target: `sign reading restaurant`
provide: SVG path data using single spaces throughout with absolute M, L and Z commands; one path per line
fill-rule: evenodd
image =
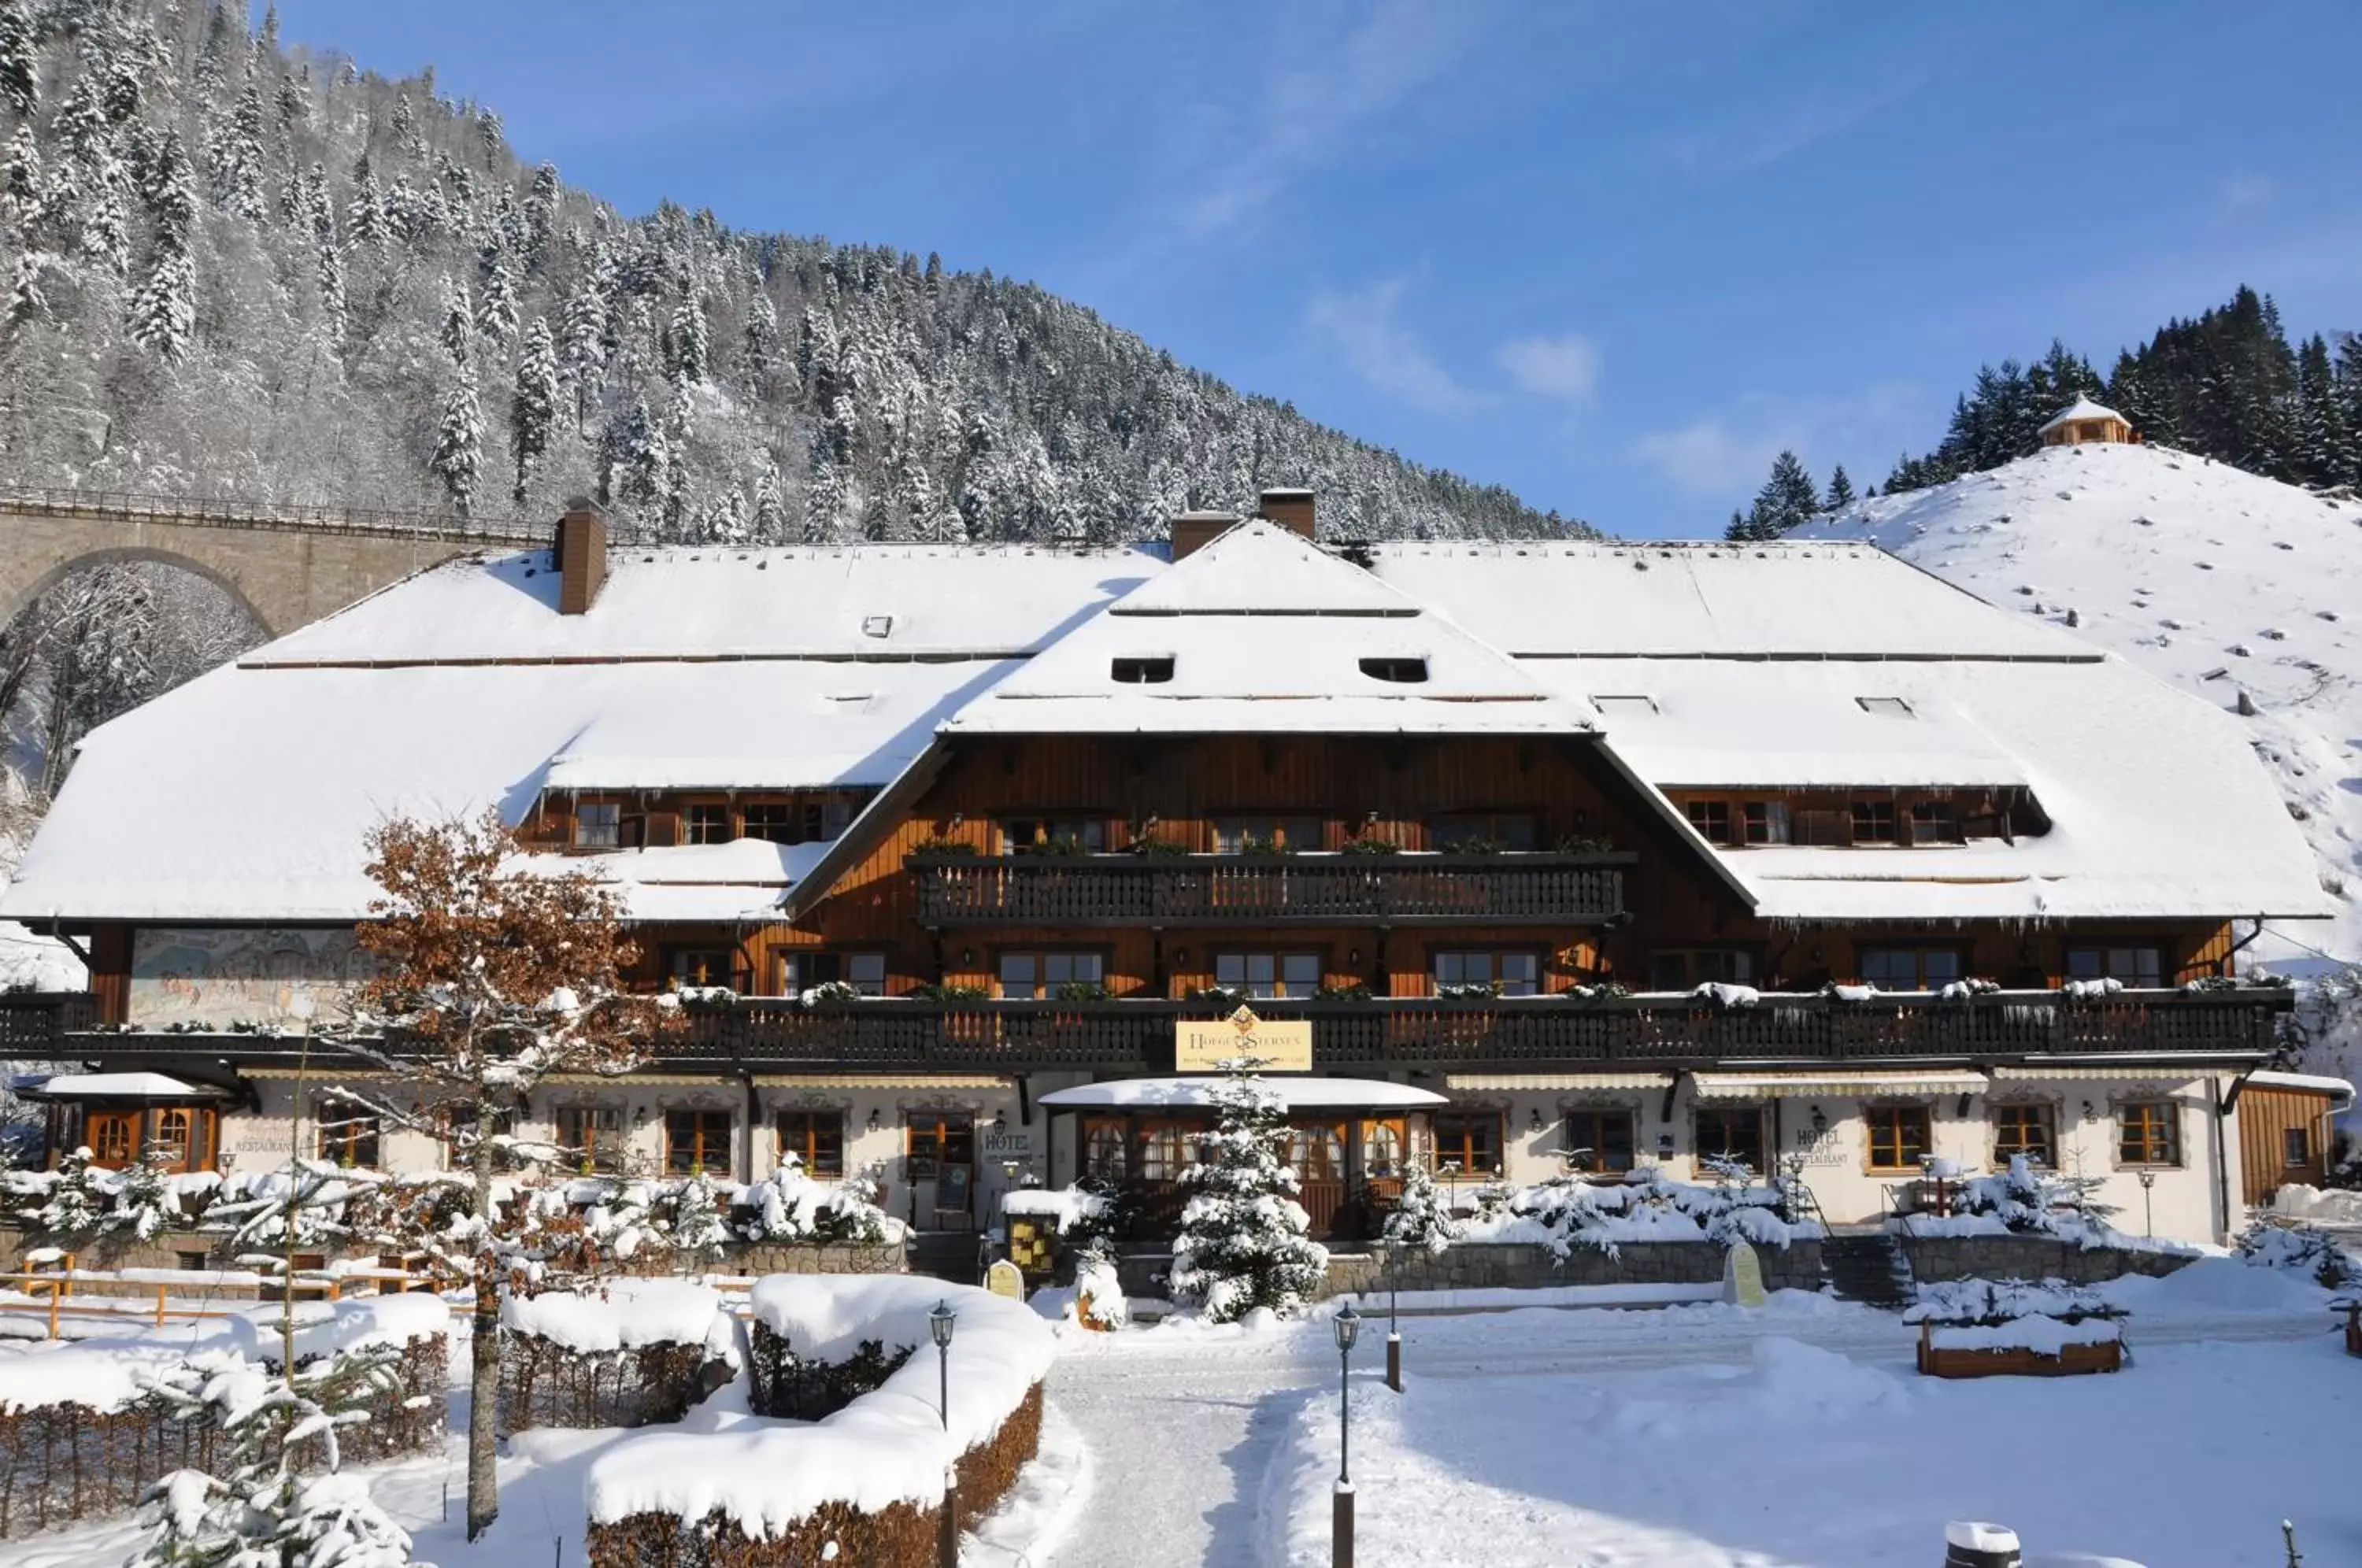
M 1175 1070 L 1181 1073 L 1222 1071 L 1227 1063 L 1251 1058 L 1259 1071 L 1308 1072 L 1312 1069 L 1312 1037 L 1309 1021 L 1264 1021 L 1244 1004 L 1224 1019 L 1212 1021 L 1176 1021 Z

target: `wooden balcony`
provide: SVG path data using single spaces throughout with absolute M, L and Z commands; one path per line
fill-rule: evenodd
M 2291 997 L 2284 988 L 2214 991 L 2134 990 L 2087 1003 L 2047 991 L 1998 993 L 1965 1002 L 1900 994 L 1853 1004 L 1822 997 L 1766 994 L 1755 1007 L 1723 1010 L 1675 996 L 1635 996 L 1588 1001 L 1563 999 L 1265 1001 L 1253 1004 L 1264 1017 L 1312 1022 L 1316 1070 L 1579 1068 L 1607 1064 L 1672 1070 L 1745 1064 L 1926 1061 L 2000 1062 L 2088 1056 L 2161 1057 L 2235 1065 L 2268 1055 Z M 733 1004 L 693 1006 L 684 1032 L 664 1042 L 663 1065 L 686 1071 L 1084 1071 L 1141 1074 L 1173 1070 L 1175 1021 L 1217 1017 L 1218 1006 L 1156 1000 L 1089 1002 L 879 1000 L 808 1007 L 788 999 L 745 999 Z M 302 1043 L 294 1036 L 74 1031 L 67 1021 L 89 1018 L 73 999 L 0 996 L 0 1039 L 16 1058 L 125 1062 L 170 1069 L 172 1059 L 219 1067 L 292 1060 Z M 311 1059 L 320 1062 L 327 1046 L 315 1041 Z
M 1170 926 L 1292 923 L 1444 924 L 1453 922 L 1602 924 L 1623 917 L 1623 870 L 1637 858 L 1629 854 L 1584 855 L 1507 854 L 1488 856 L 1026 856 L 998 857 L 913 857 L 906 864 L 918 887 L 919 921 L 930 926 L 969 924 L 1140 925 Z

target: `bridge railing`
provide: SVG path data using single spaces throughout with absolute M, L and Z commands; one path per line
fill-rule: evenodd
M 148 521 L 190 525 L 413 536 L 504 545 L 540 545 L 551 539 L 555 525 L 515 517 L 459 516 L 419 509 L 367 508 L 348 505 L 34 486 L 0 482 L 0 513 L 127 521 Z

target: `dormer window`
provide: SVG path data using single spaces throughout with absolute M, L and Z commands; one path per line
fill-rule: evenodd
M 1170 682 L 1175 676 L 1175 659 L 1170 656 L 1115 657 L 1111 661 L 1110 678 L 1118 684 L 1159 684 Z
M 1415 684 L 1428 680 L 1428 666 L 1425 657 L 1361 657 L 1359 667 L 1362 673 L 1373 679 L 1392 683 Z
M 1626 694 L 1595 694 L 1591 699 L 1595 707 L 1607 717 L 1640 717 L 1653 715 L 1661 711 L 1652 696 L 1642 693 Z
M 890 635 L 894 619 L 891 614 L 874 614 L 864 617 L 861 627 L 864 635 L 875 639 L 885 639 Z
M 1904 699 L 1893 696 L 1858 696 L 1855 700 L 1859 707 L 1866 712 L 1881 716 L 1898 718 L 1912 718 L 1915 712 Z
M 579 806 L 575 814 L 573 842 L 575 847 L 589 849 L 613 849 L 620 845 L 621 807 L 617 802 L 590 802 Z

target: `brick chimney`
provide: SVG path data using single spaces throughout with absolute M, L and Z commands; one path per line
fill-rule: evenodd
M 1192 511 L 1176 515 L 1171 523 L 1171 558 L 1176 562 L 1196 551 L 1241 521 L 1236 513 L 1219 511 Z
M 1264 490 L 1259 497 L 1258 514 L 1264 519 L 1289 529 L 1308 541 L 1315 537 L 1315 495 L 1312 490 L 1300 488 L 1275 488 Z
M 561 614 L 585 614 L 596 599 L 605 578 L 606 528 L 603 513 L 587 497 L 571 500 L 557 526 L 554 550 L 555 564 L 560 575 L 558 610 Z

